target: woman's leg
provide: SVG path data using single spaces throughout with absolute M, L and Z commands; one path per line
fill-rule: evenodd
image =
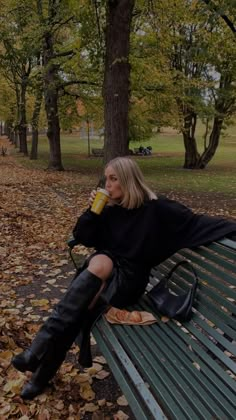
M 106 280 L 110 277 L 113 269 L 113 262 L 107 255 L 101 254 L 95 254 L 89 261 L 88 267 L 75 278 L 64 296 L 54 309 L 52 313 L 40 329 L 37 335 L 29 349 L 19 355 L 14 357 L 12 362 L 15 368 L 23 372 L 28 370 L 36 372 L 32 376 L 30 381 L 23 389 L 21 396 L 26 399 L 31 399 L 42 392 L 49 381 L 53 377 L 63 361 L 68 350 L 71 346 L 78 333 L 83 317 L 83 313 L 94 305 L 98 297 L 104 288 Z

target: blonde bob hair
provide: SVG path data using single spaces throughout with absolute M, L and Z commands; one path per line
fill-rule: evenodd
M 157 199 L 157 197 L 146 184 L 142 173 L 139 167 L 135 161 L 128 157 L 117 157 L 108 162 L 105 168 L 111 167 L 115 172 L 124 196 L 122 200 L 119 204 L 123 207 L 130 209 L 137 208 L 143 204 L 145 200 Z

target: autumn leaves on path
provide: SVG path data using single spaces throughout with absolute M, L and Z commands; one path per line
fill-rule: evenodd
M 31 402 L 23 402 L 19 396 L 20 390 L 27 377 L 13 368 L 10 363 L 12 356 L 30 343 L 38 328 L 54 305 L 65 291 L 74 273 L 73 265 L 69 262 L 66 240 L 70 234 L 78 214 L 86 207 L 90 188 L 85 188 L 80 177 L 70 173 L 50 173 L 39 170 L 28 170 L 18 165 L 13 156 L 9 155 L 0 157 L 0 219 L 1 223 L 0 242 L 0 288 L 1 292 L 0 309 L 0 420 L 17 418 L 26 419 L 67 419 L 71 420 L 86 419 L 123 419 L 128 418 L 124 411 L 128 410 L 126 400 L 114 390 L 113 401 L 106 399 L 108 394 L 103 397 L 97 392 L 105 383 L 104 378 L 109 378 L 110 374 L 106 369 L 104 358 L 98 355 L 92 368 L 80 373 L 77 364 L 78 347 L 73 346 L 54 381 L 54 391 L 50 390 Z M 84 255 L 90 251 L 81 246 L 77 252 Z M 8 141 L 0 139 L 0 148 Z M 11 147 L 7 144 L 8 152 Z

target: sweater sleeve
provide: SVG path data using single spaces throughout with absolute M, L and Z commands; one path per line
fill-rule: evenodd
M 164 198 L 165 199 L 160 198 L 159 213 L 160 220 L 165 228 L 166 241 L 167 240 L 171 241 L 172 250 L 173 252 L 179 249 L 187 247 L 191 248 L 212 242 L 229 234 L 236 231 L 236 223 L 232 221 L 227 220 L 217 217 L 197 214 L 187 207 L 175 201 Z
M 180 203 L 169 199 L 165 197 L 160 197 L 159 201 L 160 205 L 158 206 L 159 210 L 159 215 L 160 219 L 165 227 L 165 231 L 170 231 L 177 234 L 182 232 L 186 230 L 190 224 L 194 223 L 198 216 L 192 212 L 192 210 Z
M 101 233 L 102 232 L 101 227 L 101 215 L 97 215 L 89 210 L 88 208 L 78 219 L 76 224 L 73 230 L 73 235 L 76 240 L 79 243 L 87 247 L 91 247 L 98 248 L 102 240 Z

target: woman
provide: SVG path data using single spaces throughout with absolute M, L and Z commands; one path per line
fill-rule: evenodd
M 236 223 L 217 218 L 195 214 L 187 207 L 163 197 L 158 198 L 148 187 L 139 168 L 133 159 L 126 158 L 116 158 L 109 162 L 105 169 L 105 188 L 109 193 L 110 201 L 99 216 L 90 210 L 97 191 L 92 191 L 89 201 L 90 207 L 78 220 L 73 232 L 75 238 L 77 242 L 89 247 L 93 247 L 97 250 L 88 259 L 85 265 L 72 282 L 68 290 L 39 331 L 28 350 L 14 357 L 12 362 L 15 368 L 23 372 L 32 370 L 33 374 L 20 395 L 25 399 L 32 399 L 43 391 L 60 366 L 73 342 L 86 323 L 84 319 L 98 307 L 96 315 L 106 308 L 111 305 L 121 308 L 136 302 L 144 292 L 148 281 L 150 269 L 164 260 L 178 250 L 185 247 L 194 247 L 214 240 L 236 231 Z

